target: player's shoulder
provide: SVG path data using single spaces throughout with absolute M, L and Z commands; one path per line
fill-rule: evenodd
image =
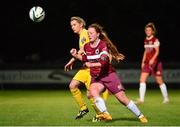
M 159 37 L 153 36 L 151 40 L 155 41 L 159 39 L 157 38 Z
M 102 50 L 107 50 L 108 46 L 107 48 L 107 43 L 105 41 L 101 40 L 100 41 L 97 47 Z
M 105 40 L 100 40 L 99 45 L 99 46 L 103 47 L 107 47 L 107 42 L 103 41 Z
M 157 37 L 154 37 L 153 36 L 152 41 L 155 45 L 155 42 L 157 44 L 158 43 L 159 44 L 160 43 L 158 38 Z
M 156 37 L 155 36 L 155 41 L 159 41 L 160 40 Z
M 80 34 L 81 36 L 86 35 L 88 35 L 88 33 L 87 29 L 83 28 Z
M 86 43 L 84 45 L 85 48 L 90 47 L 90 42 Z
M 86 29 L 83 29 L 80 34 L 80 43 L 82 43 L 82 45 L 83 45 L 88 42 L 89 42 L 89 39 L 88 34 Z

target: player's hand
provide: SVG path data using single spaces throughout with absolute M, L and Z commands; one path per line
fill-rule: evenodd
M 149 62 L 149 65 L 152 66 L 154 62 L 154 60 L 152 58 Z
M 68 71 L 72 70 L 73 64 L 74 63 L 69 63 L 71 62 L 67 63 L 64 67 L 64 71 Z
M 144 61 L 141 65 L 141 68 L 145 67 L 144 66 Z
M 74 56 L 77 54 L 77 50 L 74 48 L 73 47 L 70 51 L 71 55 Z

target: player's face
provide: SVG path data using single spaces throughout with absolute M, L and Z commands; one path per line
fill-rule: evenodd
M 99 39 L 99 33 L 97 33 L 95 29 L 91 27 L 89 28 L 88 29 L 88 35 L 91 42 L 92 40 L 92 42 L 98 39 Z
M 72 20 L 70 23 L 71 27 L 74 32 L 75 33 L 79 34 L 82 28 L 82 24 L 77 22 L 76 20 Z
M 147 27 L 145 30 L 146 36 L 149 37 L 153 35 L 153 31 L 151 27 Z

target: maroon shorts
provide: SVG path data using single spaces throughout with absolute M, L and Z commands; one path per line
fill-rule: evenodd
M 151 75 L 158 76 L 162 76 L 163 70 L 162 64 L 160 61 L 155 64 L 151 66 L 147 63 L 145 63 L 143 68 L 142 68 L 141 72 L 145 72 L 150 74 Z
M 123 90 L 124 91 L 125 89 L 121 83 L 121 82 L 116 72 L 113 72 L 104 77 L 100 78 L 96 78 L 96 79 L 92 77 L 91 81 L 91 85 L 93 83 L 100 83 L 104 85 L 106 89 L 107 88 L 112 94 L 115 94 Z

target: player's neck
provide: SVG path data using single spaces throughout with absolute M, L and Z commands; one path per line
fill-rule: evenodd
M 97 39 L 92 43 L 91 47 L 94 47 L 92 48 L 97 47 L 98 43 L 99 45 L 100 39 L 99 38 Z
M 78 33 L 80 35 L 83 31 L 84 28 L 81 28 Z
M 149 40 L 153 38 L 155 36 L 151 35 L 149 36 L 147 36 L 146 39 Z

